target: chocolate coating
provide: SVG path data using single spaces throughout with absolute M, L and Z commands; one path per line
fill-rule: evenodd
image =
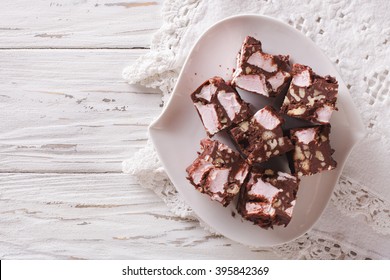
M 237 207 L 238 212 L 246 219 L 261 227 L 266 229 L 271 228 L 276 225 L 282 225 L 287 226 L 291 220 L 292 215 L 296 200 L 296 198 L 300 180 L 296 177 L 290 174 L 269 169 L 252 169 L 248 177 L 249 179 L 241 189 Z
M 196 189 L 202 193 L 206 194 L 211 197 L 211 199 L 220 202 L 223 206 L 227 206 L 238 193 L 241 186 L 246 178 L 249 168 L 249 167 L 236 151 L 235 152 L 225 145 L 215 140 L 206 138 L 201 141 L 201 147 L 202 151 L 199 154 L 197 159 L 186 169 L 188 176 L 187 178 Z M 219 177 L 220 173 L 223 175 Z
M 288 137 L 284 137 L 281 126 L 284 122 L 283 118 L 270 106 L 267 106 L 260 110 L 249 120 L 243 122 L 229 131 L 229 133 L 236 145 L 247 158 L 249 164 L 265 162 L 270 158 L 283 154 L 294 148 Z M 259 117 L 255 117 L 266 111 L 268 118 L 274 118 L 273 120 L 275 126 L 271 129 L 263 126 L 264 124 L 259 123 Z
M 307 66 L 299 64 L 294 64 L 292 71 L 293 78 L 286 95 L 282 106 L 280 112 L 288 115 L 294 117 L 322 124 L 330 123 L 329 121 L 332 111 L 337 110 L 336 105 L 338 90 L 338 83 L 334 77 L 328 76 L 322 77 L 313 72 L 311 68 Z
M 306 128 L 300 128 L 291 130 L 291 139 L 295 146 L 292 155 L 294 173 L 299 176 L 303 176 L 312 175 L 327 170 L 331 170 L 337 168 L 337 162 L 331 157 L 334 151 L 331 147 L 329 137 L 331 126 L 329 125 L 323 125 Z M 307 135 L 305 137 L 301 135 Z
M 236 124 L 249 117 L 251 113 L 249 108 L 249 104 L 243 101 L 235 89 L 227 84 L 221 77 L 214 77 L 206 81 L 191 94 L 191 98 L 195 106 L 207 133 L 210 137 L 220 131 L 230 127 L 234 124 Z
M 291 79 L 290 70 L 289 55 L 273 55 L 263 52 L 261 42 L 254 38 L 249 36 L 247 36 L 237 56 L 237 66 L 233 76 L 232 85 L 233 85 L 244 90 L 270 97 L 276 96 L 286 90 Z M 257 84 L 258 89 L 248 85 L 247 82 L 243 82 L 249 78 L 252 80 L 251 84 L 253 85 Z

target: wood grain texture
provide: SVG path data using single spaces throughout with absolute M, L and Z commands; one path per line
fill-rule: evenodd
M 98 0 L 94 1 L 78 0 L 71 1 L 67 0 L 40 0 L 36 1 L 22 0 L 12 1 L 1 1 L 0 20 L 0 48 L 6 49 L 15 48 L 148 48 L 152 34 L 160 27 L 162 22 L 160 15 L 162 0 L 148 1 L 108 0 Z
M 0 51 L 0 115 L 0 172 L 121 172 L 121 161 L 130 156 L 145 143 L 147 136 L 147 126 L 160 112 L 161 97 L 156 91 L 126 84 L 121 77 L 121 71 L 126 64 L 134 61 L 146 50 L 33 50 Z
M 179 218 L 170 213 L 164 203 L 150 191 L 139 186 L 134 177 L 121 173 L 121 162 L 143 146 L 147 138 L 146 126 L 161 112 L 161 97 L 158 91 L 125 84 L 121 76 L 122 69 L 147 51 L 153 34 L 162 24 L 160 13 L 163 0 L 149 1 L 95 0 L 19 1 L 6 0 L 1 3 L 0 20 L 0 259 L 233 259 L 276 258 L 273 254 L 245 247 L 220 236 L 213 236 L 202 229 L 197 222 Z
M 124 174 L 17 174 L 9 173 L 0 175 L 0 259 L 7 259 L 154 259 L 241 259 L 274 258 L 272 254 L 256 249 L 250 249 L 220 236 L 211 235 L 199 227 L 197 222 L 176 217 L 167 210 L 165 204 L 150 191 L 139 187 L 132 177 Z

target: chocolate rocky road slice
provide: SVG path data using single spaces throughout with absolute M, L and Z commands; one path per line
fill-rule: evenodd
M 296 201 L 296 198 L 300 180 L 296 177 L 288 173 L 267 169 L 264 170 L 256 168 L 249 173 L 249 179 L 247 182 L 241 189 L 237 206 L 238 212 L 246 219 L 263 228 L 271 228 L 275 225 L 282 225 L 287 226 L 291 219 Z
M 311 68 L 307 66 L 299 64 L 294 64 L 293 66 L 292 73 L 293 77 L 289 88 L 284 100 L 280 112 L 296 118 L 307 120 L 315 123 L 324 124 L 329 123 L 330 118 L 334 110 L 337 110 L 336 105 L 338 90 L 338 83 L 334 77 L 328 76 L 322 77 L 313 72 Z
M 201 141 L 201 151 L 195 160 L 186 170 L 188 174 L 188 179 L 195 188 L 202 193 L 207 194 L 213 200 L 220 202 L 223 206 L 227 206 L 238 193 L 248 173 L 249 167 L 239 154 L 230 149 L 228 146 L 218 141 L 206 138 Z
M 232 85 L 247 91 L 269 97 L 273 97 L 278 95 L 286 90 L 291 79 L 290 70 L 289 56 L 281 55 L 273 55 L 263 52 L 261 42 L 252 37 L 248 36 L 245 39 L 237 58 L 237 64 L 235 72 L 233 74 Z
M 205 82 L 190 95 L 207 133 L 210 137 L 218 132 L 244 120 L 251 114 L 248 103 L 244 102 L 234 88 L 226 84 L 226 83 L 221 77 L 213 77 Z
M 289 138 L 283 136 L 282 126 L 284 120 L 272 107 L 268 105 L 255 113 L 250 119 L 240 123 L 228 132 L 240 151 L 246 156 L 249 164 L 260 163 L 264 162 L 273 157 L 281 155 L 293 149 L 293 146 Z
M 295 146 L 295 147 L 292 153 L 293 167 L 294 173 L 298 175 L 298 176 L 311 175 L 321 172 L 325 170 L 331 170 L 337 167 L 336 161 L 331 157 L 334 151 L 331 147 L 329 137 L 331 126 L 329 125 L 323 125 L 306 128 L 300 128 L 291 130 L 291 138 Z

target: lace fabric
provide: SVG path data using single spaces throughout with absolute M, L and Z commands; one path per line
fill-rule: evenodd
M 352 179 L 342 175 L 333 193 L 332 200 L 334 204 L 342 213 L 351 217 L 357 217 L 362 216 L 369 225 L 377 232 L 386 235 L 390 235 L 390 204 L 386 201 L 380 198 L 380 196 L 374 193 L 367 188 Z
M 150 52 L 139 58 L 135 64 L 126 68 L 123 73 L 125 79 L 130 83 L 138 83 L 147 87 L 159 88 L 163 94 L 163 101 L 167 101 L 172 91 L 184 60 L 194 42 L 205 29 L 219 19 L 239 13 L 257 13 L 275 17 L 293 26 L 310 38 L 326 53 L 340 71 L 349 89 L 367 127 L 367 136 L 352 153 L 332 197 L 333 205 L 346 216 L 361 220 L 373 230 L 368 234 L 379 234 L 379 239 L 390 233 L 390 190 L 383 181 L 383 176 L 390 168 L 387 156 L 390 145 L 389 113 L 387 109 L 390 104 L 389 93 L 390 78 L 389 70 L 384 67 L 390 64 L 390 29 L 381 27 L 390 25 L 390 19 L 384 15 L 385 7 L 390 8 L 389 2 L 383 0 L 368 4 L 365 0 L 351 1 L 300 1 L 292 0 L 274 1 L 270 0 L 256 1 L 233 1 L 228 5 L 222 0 L 211 1 L 191 0 L 165 0 L 162 12 L 164 23 L 153 39 Z M 371 247 L 353 245 L 332 235 L 320 232 L 318 225 L 312 231 L 292 242 L 270 249 L 280 256 L 295 259 L 347 259 L 390 258 L 390 244 L 386 244 L 384 254 L 374 253 Z M 123 171 L 132 174 L 138 178 L 141 185 L 154 191 L 168 206 L 174 214 L 185 218 L 197 219 L 195 214 L 180 196 L 166 175 L 150 142 L 132 158 L 123 162 Z M 372 164 L 367 166 L 366 161 Z

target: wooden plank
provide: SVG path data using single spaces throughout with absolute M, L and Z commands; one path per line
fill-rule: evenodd
M 273 254 L 254 249 L 250 249 L 220 236 L 214 236 L 201 229 L 197 222 L 176 217 L 168 211 L 164 203 L 151 192 L 138 186 L 132 177 L 125 174 L 10 174 L 0 175 L 0 259 L 140 259 L 241 259 L 276 258 Z
M 120 172 L 122 160 L 128 158 L 147 141 L 147 126 L 160 112 L 161 97 L 157 90 L 152 90 L 126 84 L 121 77 L 121 71 L 127 65 L 133 62 L 147 50 L 4 50 L 0 52 L 0 145 L 0 172 Z
M 148 48 L 152 35 L 162 25 L 161 12 L 162 0 L 144 1 L 109 0 L 89 1 L 78 0 L 74 1 L 62 0 L 47 1 L 43 0 L 32 2 L 28 0 L 20 0 L 16 1 L 2 1 L 0 13 L 0 48 L 123 48 Z

